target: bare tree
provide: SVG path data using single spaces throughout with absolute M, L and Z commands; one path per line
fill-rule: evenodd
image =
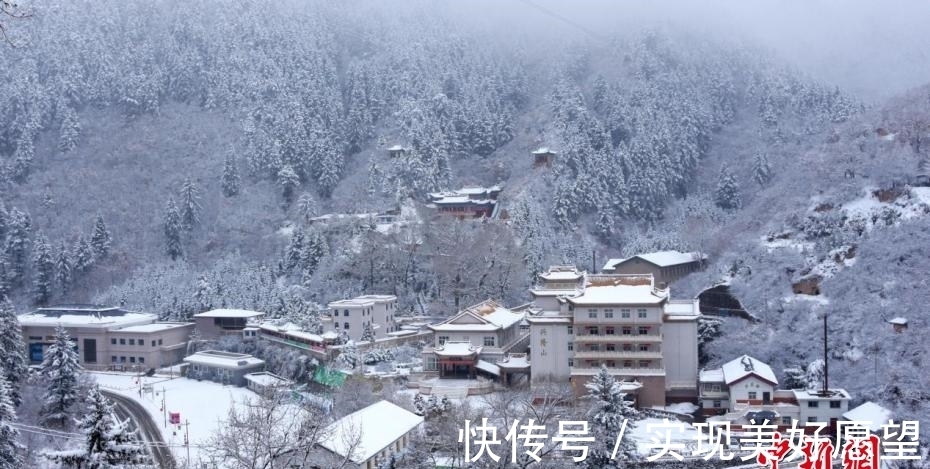
M 271 393 L 260 398 L 233 405 L 224 424 L 211 438 L 208 451 L 212 458 L 223 461 L 227 468 L 246 469 L 309 468 L 318 464 L 311 461 L 319 442 L 326 437 L 326 420 L 321 411 L 311 406 L 301 406 L 295 403 L 287 393 Z
M 31 12 L 20 7 L 20 5 L 11 0 L 0 0 L 0 37 L 9 44 L 15 47 L 16 45 L 8 35 L 7 31 L 8 19 L 21 19 L 31 16 Z

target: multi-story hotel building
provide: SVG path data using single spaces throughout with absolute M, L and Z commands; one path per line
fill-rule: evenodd
M 701 316 L 697 300 L 671 300 L 667 288 L 657 288 L 653 275 L 591 274 L 581 272 L 572 266 L 555 266 L 539 276 L 539 284 L 531 290 L 534 302 L 527 317 L 530 327 L 530 343 L 533 385 L 553 382 L 570 382 L 576 395 L 585 393 L 585 384 L 604 366 L 613 374 L 625 382 L 624 387 L 635 395 L 639 406 L 663 406 L 669 401 L 694 401 L 697 396 L 697 319 Z

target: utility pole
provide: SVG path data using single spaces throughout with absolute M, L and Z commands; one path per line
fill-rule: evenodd
M 830 394 L 828 384 L 828 324 L 827 322 L 828 314 L 824 313 L 823 318 L 823 349 L 824 371 L 823 387 L 822 396 L 829 396 Z
M 189 432 L 189 420 L 185 419 L 185 433 L 184 444 L 187 448 L 187 459 L 189 465 L 190 463 L 190 455 Z
M 166 391 L 164 387 L 163 386 L 162 397 L 163 397 L 162 402 L 162 406 L 164 422 L 164 427 L 167 428 L 167 417 L 166 396 Z

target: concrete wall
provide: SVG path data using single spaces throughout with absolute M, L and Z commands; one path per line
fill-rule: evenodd
M 666 372 L 666 385 L 670 388 L 682 388 L 687 386 L 695 391 L 693 395 L 697 396 L 698 361 L 697 342 L 697 321 L 670 321 L 663 324 L 662 328 L 663 340 L 663 360 Z
M 144 369 L 161 367 L 179 363 L 183 357 L 188 339 L 194 327 L 193 323 L 159 331 L 140 333 L 125 333 L 118 329 L 75 327 L 68 328 L 69 333 L 76 344 L 82 365 L 91 369 L 105 369 L 118 365 L 124 368 Z M 41 345 L 43 358 L 49 345 L 54 342 L 55 326 L 25 326 L 22 331 L 31 363 L 39 364 L 42 359 L 33 359 L 32 353 Z M 91 351 L 86 346 L 86 339 L 95 340 L 96 358 L 92 361 L 88 360 Z
M 763 396 L 763 392 L 768 392 L 773 399 L 775 387 L 771 384 L 764 381 L 754 376 L 750 376 L 742 380 L 734 383 L 729 386 L 730 404 L 730 408 L 734 408 L 738 402 L 746 402 L 762 404 Z M 755 392 L 757 397 L 753 400 L 749 398 L 749 392 Z
M 573 342 L 573 336 L 568 333 L 568 323 L 539 323 L 530 325 L 530 350 L 531 378 L 533 383 L 567 382 L 570 375 L 569 361 L 572 357 L 572 352 L 568 350 L 568 344 Z

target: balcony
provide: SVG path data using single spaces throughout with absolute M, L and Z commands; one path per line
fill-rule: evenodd
M 620 350 L 610 351 L 583 351 L 575 350 L 573 359 L 611 359 L 615 358 L 622 359 L 662 359 L 662 351 L 624 351 Z
M 610 367 L 608 369 L 612 375 L 633 376 L 664 376 L 665 372 L 664 368 L 636 368 Z M 593 376 L 600 372 L 601 367 L 570 367 L 570 374 L 573 376 Z
M 627 343 L 654 343 L 661 342 L 663 338 L 662 334 L 630 335 L 620 335 L 622 334 L 606 335 L 576 334 L 573 339 L 575 343 L 614 343 L 618 344 Z

